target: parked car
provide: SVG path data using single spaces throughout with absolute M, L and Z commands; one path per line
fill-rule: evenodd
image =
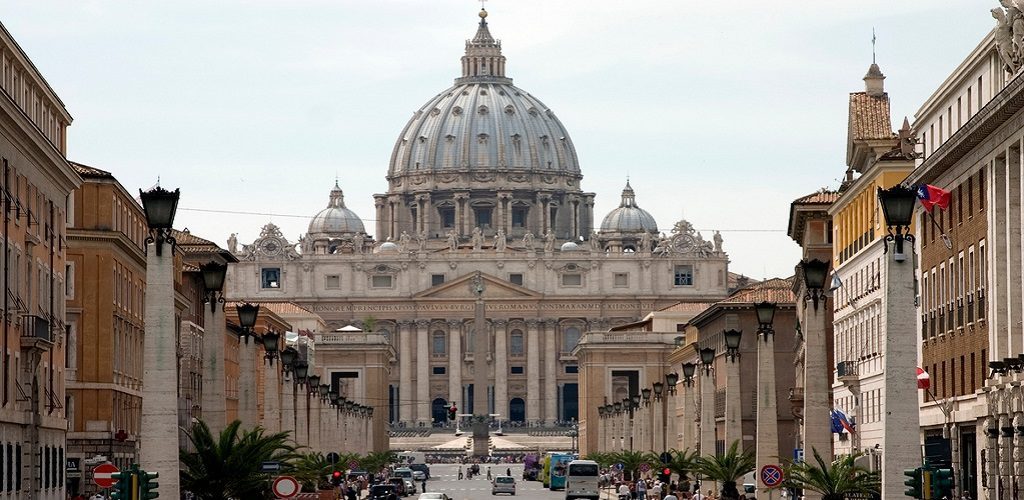
M 403 479 L 405 483 L 405 487 L 407 494 L 417 494 L 417 488 L 414 481 L 412 479 L 404 478 Z
M 370 486 L 368 500 L 395 500 L 400 495 L 394 485 L 388 484 L 381 484 Z
M 409 464 L 408 468 L 414 471 L 422 471 L 425 475 L 428 480 L 431 478 L 429 465 L 420 463 Z
M 426 475 L 423 471 L 419 470 L 413 470 L 412 475 L 413 480 L 416 481 L 422 481 L 427 479 Z
M 417 500 L 452 500 L 450 496 L 449 498 L 445 493 L 433 492 L 429 492 L 425 493 L 421 493 Z
M 492 482 L 492 495 L 496 495 L 500 493 L 507 493 L 511 495 L 516 495 L 516 483 L 514 477 L 510 476 L 496 476 Z
M 412 494 L 407 485 L 407 480 L 404 478 L 393 476 L 388 479 L 388 483 L 392 485 L 395 489 L 398 494 L 403 497 Z

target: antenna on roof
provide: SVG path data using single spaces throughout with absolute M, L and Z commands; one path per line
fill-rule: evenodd
M 873 26 L 872 31 L 872 64 L 876 64 L 876 38 L 875 29 Z

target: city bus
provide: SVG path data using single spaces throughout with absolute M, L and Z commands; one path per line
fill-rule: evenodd
M 561 490 L 565 488 L 568 463 L 575 459 L 574 455 L 562 453 L 549 453 L 545 460 L 545 467 L 543 471 L 545 485 L 551 490 Z

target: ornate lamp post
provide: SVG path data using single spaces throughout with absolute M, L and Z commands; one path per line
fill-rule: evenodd
M 805 456 L 811 456 L 816 450 L 828 464 L 832 461 L 832 438 L 830 424 L 830 413 L 829 389 L 831 369 L 828 365 L 826 313 L 820 303 L 828 299 L 824 292 L 828 277 L 829 263 L 817 259 L 800 261 L 799 267 L 804 281 L 805 292 L 803 309 L 804 313 L 804 396 L 802 444 Z M 808 301 L 812 303 L 812 308 L 805 307 Z
M 257 420 L 256 387 L 256 373 L 257 369 L 255 355 L 255 346 L 249 346 L 249 338 L 254 335 L 254 330 L 259 314 L 259 305 L 246 302 L 235 305 L 240 328 L 240 340 L 244 339 L 239 346 L 239 418 L 248 428 L 260 424 Z
M 733 442 L 738 442 L 741 450 L 743 446 L 741 411 L 740 376 L 738 360 L 740 356 L 739 350 L 742 338 L 742 330 L 729 329 L 723 332 L 726 349 L 725 357 L 726 375 L 725 435 L 725 444 L 727 449 Z
M 140 437 L 140 462 L 149 471 L 158 473 L 161 478 L 162 493 L 171 498 L 179 498 L 178 405 L 177 382 L 179 378 L 177 352 L 179 352 L 175 326 L 174 277 L 173 249 L 175 242 L 172 233 L 173 222 L 180 193 L 178 189 L 167 191 L 158 186 L 149 191 L 140 193 L 150 235 L 146 239 L 146 273 L 145 328 L 143 356 L 143 394 Z M 170 252 L 164 253 L 164 246 L 170 246 Z
M 775 382 L 775 359 L 773 322 L 777 307 L 775 303 L 764 301 L 754 306 L 758 324 L 757 332 L 763 342 L 758 342 L 757 407 L 756 459 L 757 471 L 764 465 L 779 462 L 777 397 Z M 759 490 L 766 487 L 757 473 L 757 483 Z
M 644 387 L 641 391 L 640 420 L 640 425 L 638 425 L 638 430 L 640 437 L 640 448 L 644 451 L 652 451 L 654 444 L 654 432 L 653 413 L 651 405 L 652 389 L 648 387 Z
M 641 394 L 634 394 L 624 400 L 627 405 L 629 410 L 628 414 L 629 418 L 630 440 L 630 451 L 634 451 L 639 441 L 638 431 L 636 423 L 636 413 L 639 409 L 641 404 Z
M 613 436 L 614 442 L 613 451 L 623 451 L 625 447 L 624 444 L 625 440 L 624 433 L 624 421 L 622 421 L 623 409 L 623 403 L 620 401 L 613 404 L 614 415 L 617 417 L 613 419 Z
M 678 441 L 677 420 L 677 403 L 676 399 L 677 389 L 677 385 L 679 381 L 679 375 L 675 372 L 666 373 L 665 404 L 665 441 L 662 448 L 666 450 L 674 449 L 679 447 Z
M 225 322 L 223 310 L 224 299 L 222 293 L 228 265 L 214 262 L 199 265 L 204 284 L 204 302 L 209 304 L 209 310 L 205 312 L 203 343 L 203 368 L 204 386 L 201 398 L 203 419 L 214 435 L 218 435 L 226 424 L 225 378 L 224 367 L 224 336 Z
M 244 337 L 245 343 L 248 344 L 250 339 L 254 334 L 255 325 L 258 317 L 260 306 L 257 304 L 253 304 L 246 302 L 235 305 L 239 321 L 242 331 L 241 336 Z
M 879 189 L 878 194 L 888 232 L 885 244 L 885 312 L 885 342 L 883 399 L 886 403 L 883 425 L 883 441 L 885 449 L 882 455 L 882 497 L 887 498 L 898 496 L 903 488 L 903 469 L 906 464 L 918 464 L 922 462 L 918 432 L 908 432 L 908 429 L 919 429 L 920 423 L 916 378 L 903 375 L 915 373 L 917 349 L 916 344 L 915 293 L 915 266 L 913 258 L 907 263 L 907 253 L 914 253 L 914 239 L 910 231 L 916 199 L 915 189 L 898 185 L 886 190 Z M 904 241 L 912 243 L 905 253 Z M 890 252 L 890 241 L 894 251 Z
M 716 453 L 715 395 L 715 382 L 713 376 L 713 366 L 716 352 L 714 348 L 706 347 L 698 349 L 702 370 L 702 376 L 700 382 L 701 413 L 700 418 L 700 455 L 712 455 Z
M 666 432 L 665 425 L 665 403 L 663 399 L 665 385 L 662 381 L 657 381 L 652 384 L 652 398 L 657 407 L 652 409 L 654 425 L 653 426 L 654 431 L 653 438 L 652 449 L 661 452 L 665 451 Z

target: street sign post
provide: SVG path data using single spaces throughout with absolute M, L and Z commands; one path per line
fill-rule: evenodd
M 104 489 L 110 488 L 119 481 L 112 476 L 120 471 L 118 468 L 112 464 L 106 463 L 98 466 L 93 469 L 93 479 L 95 484 Z
M 772 464 L 767 464 L 762 467 L 760 471 L 760 477 L 762 482 L 766 487 L 773 488 L 779 486 L 783 480 L 783 471 L 780 466 Z
M 334 452 L 330 452 L 325 457 L 327 461 L 333 465 L 338 463 L 337 462 L 341 459 L 338 453 Z
M 616 469 L 620 471 L 622 471 L 624 468 L 624 464 L 622 463 L 616 463 L 615 466 Z
M 279 476 L 273 481 L 272 491 L 277 497 L 287 499 L 294 497 L 300 492 L 300 486 L 296 479 L 290 476 Z
M 265 461 L 260 464 L 260 472 L 279 472 L 281 469 L 281 463 L 276 461 Z

